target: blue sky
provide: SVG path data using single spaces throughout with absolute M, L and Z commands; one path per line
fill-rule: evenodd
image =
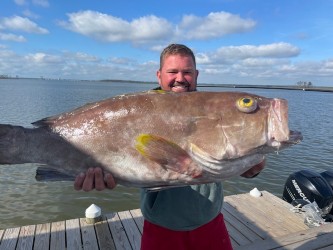
M 95 80 L 106 79 L 114 79 L 148 81 L 155 81 L 159 62 L 159 55 L 163 47 L 171 43 L 182 43 L 188 45 L 197 55 L 197 66 L 200 72 L 199 83 L 234 84 L 264 84 L 293 85 L 300 81 L 310 81 L 316 86 L 333 86 L 333 0 L 327 0 L 282 0 L 278 1 L 268 0 L 171 0 L 160 2 L 145 0 L 97 1 L 85 0 L 76 1 L 60 0 L 3 0 L 0 4 L 0 75 L 16 76 Z

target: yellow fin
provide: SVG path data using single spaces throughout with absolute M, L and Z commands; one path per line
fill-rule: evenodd
M 136 139 L 136 143 L 135 148 L 145 157 L 157 163 L 162 167 L 170 170 L 184 174 L 189 175 L 195 178 L 201 175 L 202 169 L 195 163 L 187 152 L 178 145 L 159 136 L 148 134 L 140 134 Z

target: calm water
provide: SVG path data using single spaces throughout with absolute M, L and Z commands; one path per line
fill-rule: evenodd
M 235 178 L 224 182 L 225 195 L 248 192 L 255 187 L 261 190 L 266 190 L 280 197 L 282 193 L 285 180 L 292 172 L 304 169 L 309 169 L 319 172 L 326 170 L 333 169 L 333 134 L 332 130 L 333 114 L 333 93 L 299 91 L 247 89 L 241 90 L 269 97 L 279 97 L 286 98 L 289 102 L 290 129 L 302 131 L 304 138 L 302 143 L 279 153 L 279 155 L 268 155 L 266 168 L 256 179 Z M 112 191 L 94 192 L 87 193 L 74 191 L 72 182 L 41 183 L 34 180 L 36 166 L 32 164 L 25 165 L 0 166 L 0 229 L 22 225 L 33 224 L 79 217 L 84 216 L 85 209 L 92 203 L 96 204 L 102 208 L 103 212 L 117 211 L 139 207 L 138 189 L 119 187 Z M 28 126 L 32 122 L 45 117 L 69 110 L 87 103 L 123 93 L 141 91 L 151 89 L 155 85 L 72 81 L 20 80 L 0 80 L 0 123 L 7 123 Z M 235 89 L 201 87 L 199 90 L 212 91 L 234 91 Z

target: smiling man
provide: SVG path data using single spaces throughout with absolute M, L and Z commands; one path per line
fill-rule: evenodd
M 159 83 L 161 89 L 175 92 L 196 91 L 197 79 L 199 72 L 196 68 L 196 64 L 195 59 L 193 53 L 186 53 L 185 48 L 174 45 L 170 45 L 163 50 L 160 57 L 160 68 L 157 72 L 157 76 Z
M 155 192 L 148 192 L 142 188 L 140 206 L 144 219 L 144 225 L 141 243 L 141 250 L 156 250 L 154 249 L 167 250 L 171 249 L 178 250 L 219 250 L 221 249 L 228 250 L 232 249 L 230 238 L 221 211 L 223 200 L 223 190 L 221 182 L 212 183 L 174 188 L 167 189 Z M 187 92 L 196 91 L 198 72 L 196 65 L 195 57 L 191 49 L 184 45 L 178 44 L 171 44 L 162 51 L 160 58 L 160 67 L 156 74 L 160 85 L 157 89 L 176 92 Z M 104 174 L 101 168 L 97 168 L 88 170 L 86 174 L 82 173 L 77 177 L 74 185 L 75 189 L 89 191 L 93 189 L 100 190 L 107 188 L 115 188 L 116 184 L 111 174 L 108 173 Z M 252 177 L 258 174 L 264 167 L 264 161 L 242 174 L 243 177 Z

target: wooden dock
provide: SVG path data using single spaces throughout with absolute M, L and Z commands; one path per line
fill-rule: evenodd
M 247 194 L 234 195 L 225 197 L 223 212 L 226 223 L 234 249 L 258 250 L 281 249 L 320 249 L 324 250 L 333 249 L 333 223 L 309 229 L 303 222 L 303 217 L 290 211 L 290 205 L 272 194 L 264 191 L 261 197 L 255 198 Z M 73 249 L 95 250 L 118 249 L 140 249 L 143 222 L 143 218 L 140 209 L 105 214 L 101 222 L 94 224 L 87 224 L 84 218 L 34 225 L 24 226 L 0 230 L 0 250 L 23 249 L 43 250 L 48 249 L 54 250 Z

